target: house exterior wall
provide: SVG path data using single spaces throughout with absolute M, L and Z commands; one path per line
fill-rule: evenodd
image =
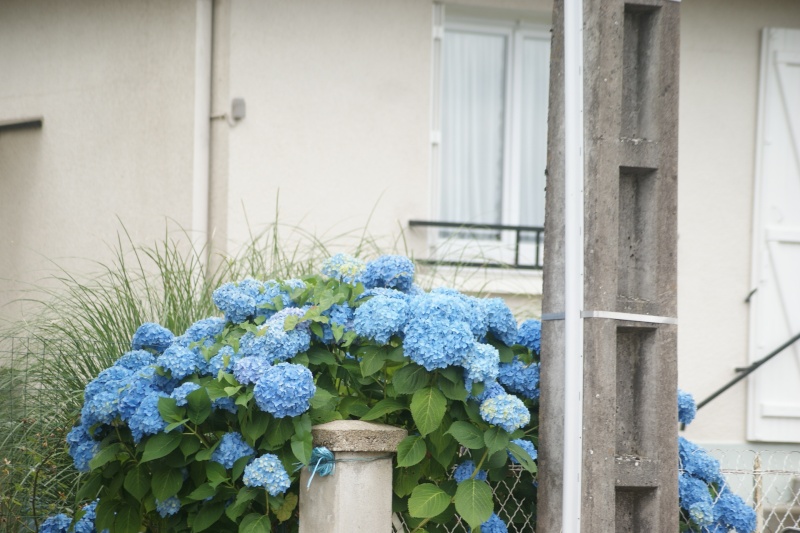
M 123 223 L 134 242 L 150 242 L 164 236 L 165 217 L 190 230 L 191 201 L 195 20 L 195 2 L 75 0 L 70 2 L 11 0 L 0 2 L 0 68 L 0 120 L 39 115 L 45 119 L 42 130 L 0 132 L 0 316 L 18 316 L 19 306 L 5 304 L 20 296 L 19 290 L 55 271 L 52 260 L 74 271 L 94 268 L 89 261 L 107 259 Z
M 408 219 L 432 219 L 430 168 L 431 75 L 433 6 L 431 0 L 331 1 L 216 0 L 212 114 L 225 113 L 231 97 L 245 98 L 248 116 L 233 127 L 218 119 L 212 122 L 210 233 L 217 248 L 230 251 L 275 220 L 279 194 L 278 220 L 326 239 L 369 225 L 370 232 L 419 256 L 426 254 L 425 232 L 407 229 Z M 0 70 L 7 75 L 0 87 L 0 119 L 43 114 L 43 129 L 0 134 L 0 306 L 19 294 L 22 283 L 42 279 L 51 259 L 63 264 L 65 258 L 104 260 L 123 223 L 136 243 L 163 237 L 165 216 L 190 230 L 192 218 L 192 176 L 195 75 L 196 2 L 8 0 L 0 3 Z M 679 188 L 679 385 L 700 400 L 734 375 L 732 368 L 746 364 L 748 311 L 744 300 L 750 289 L 753 175 L 757 110 L 760 30 L 768 26 L 800 27 L 800 4 L 794 0 L 685 0 L 682 4 Z M 741 384 L 701 411 L 686 435 L 702 442 L 743 442 L 745 438 L 745 387 Z M 462 283 L 506 297 L 516 293 L 541 293 L 541 275 L 520 274 L 479 277 L 444 271 L 438 280 L 459 278 Z M 548 0 L 458 0 L 461 9 L 525 10 L 549 19 Z M 516 300 L 530 313 L 538 313 L 536 298 Z M 13 307 L 0 307 L 0 315 L 15 315 Z

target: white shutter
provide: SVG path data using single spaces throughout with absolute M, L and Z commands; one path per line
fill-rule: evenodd
M 753 281 L 756 291 L 751 302 L 750 337 L 750 360 L 756 361 L 800 331 L 800 29 L 766 29 L 763 36 L 759 112 L 759 125 L 756 154 L 756 194 L 754 210 Z M 749 379 L 748 436 L 750 440 L 782 442 L 800 442 L 800 341 L 757 370 Z

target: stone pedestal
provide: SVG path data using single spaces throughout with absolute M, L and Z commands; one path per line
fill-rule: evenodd
M 391 530 L 392 510 L 392 487 L 393 463 L 391 455 L 395 453 L 398 445 L 407 435 L 406 430 L 384 425 L 352 420 L 342 420 L 319 425 L 312 428 L 314 447 L 323 446 L 334 452 L 336 460 L 334 474 L 323 477 L 316 475 L 307 490 L 306 486 L 311 475 L 308 469 L 303 468 L 300 481 L 300 533 L 387 533 Z

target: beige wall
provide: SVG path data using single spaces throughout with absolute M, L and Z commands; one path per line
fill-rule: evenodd
M 5 0 L 0 3 L 0 120 L 35 115 L 45 117 L 42 130 L 0 132 L 0 316 L 17 315 L 17 306 L 3 306 L 16 296 L 23 283 L 35 282 L 54 269 L 48 260 L 54 260 L 73 269 L 87 268 L 87 261 L 109 257 L 106 243 L 112 244 L 123 223 L 137 243 L 163 237 L 166 217 L 170 217 L 188 229 L 191 223 L 191 198 L 195 20 L 195 2 L 76 0 L 68 2 L 55 1 Z
M 760 30 L 768 26 L 800 28 L 800 3 L 792 0 L 749 1 L 741 0 L 685 0 L 682 5 L 679 188 L 679 385 L 700 401 L 735 375 L 733 368 L 747 365 L 748 307 L 744 301 L 750 290 L 750 276 L 754 162 L 759 72 Z M 745 440 L 746 386 L 739 384 L 703 409 L 687 433 L 691 439 L 714 442 L 741 441 Z

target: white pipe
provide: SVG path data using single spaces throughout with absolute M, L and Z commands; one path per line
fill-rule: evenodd
M 564 0 L 564 69 L 565 91 L 564 99 L 565 117 L 565 342 L 565 388 L 564 423 L 562 532 L 567 533 L 579 533 L 581 529 L 583 405 L 583 321 L 582 317 L 584 276 L 583 251 L 584 230 L 583 187 L 584 182 L 583 69 L 583 0 Z
M 212 0 L 196 0 L 196 30 L 194 96 L 193 168 L 192 189 L 192 219 L 191 234 L 195 248 L 203 262 L 208 252 L 209 192 L 210 169 L 211 87 L 213 8 Z

